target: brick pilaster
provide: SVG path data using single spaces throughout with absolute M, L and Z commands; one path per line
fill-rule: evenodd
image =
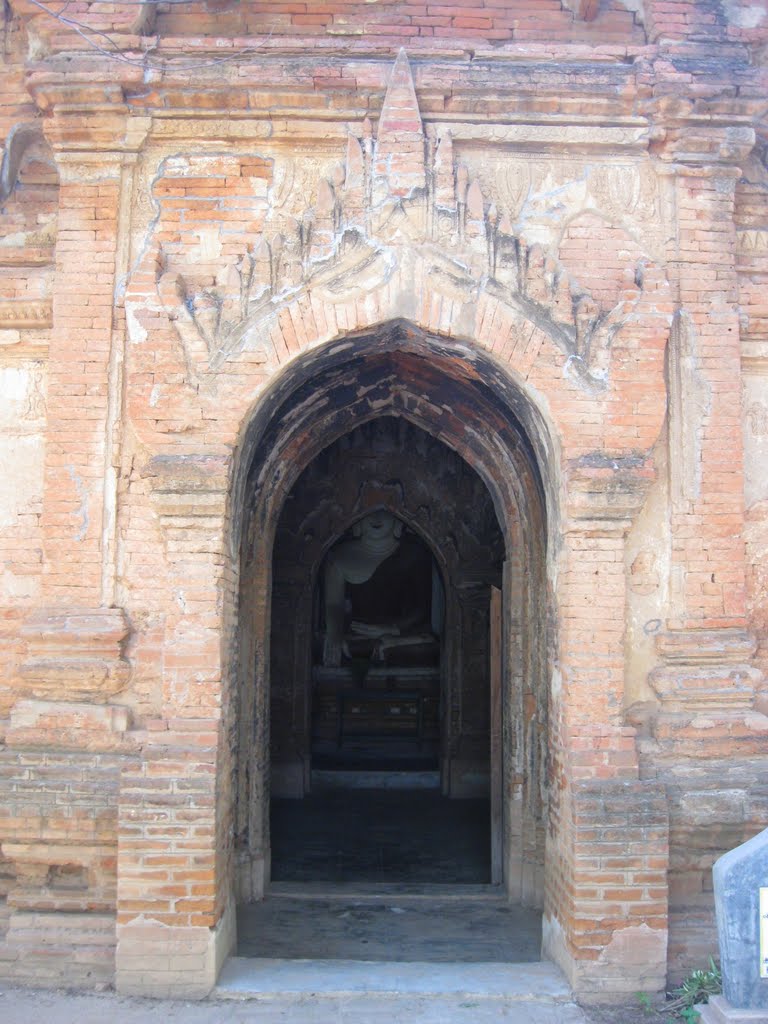
M 124 332 L 116 308 L 117 280 L 125 271 L 132 188 L 131 170 L 148 131 L 149 119 L 131 116 L 119 103 L 91 118 L 85 131 L 76 104 L 83 99 L 76 90 L 62 87 L 35 94 L 40 105 L 53 107 L 46 122 L 46 136 L 53 149 L 60 177 L 56 270 L 53 293 L 53 325 L 49 349 L 48 414 L 42 521 L 44 552 L 43 599 L 50 604 L 76 604 L 82 607 L 110 606 L 114 601 L 113 572 L 105 568 L 105 558 L 114 558 L 114 530 L 116 463 L 114 448 L 120 420 L 121 386 L 119 376 Z M 104 99 L 112 102 L 122 98 L 109 86 L 104 86 Z
M 68 602 L 96 608 L 101 602 L 102 559 L 101 554 L 104 499 L 103 483 L 109 392 L 108 370 L 112 331 L 120 183 L 120 157 L 116 154 L 101 154 L 97 164 L 60 159 L 61 182 L 56 276 L 53 297 L 54 326 L 51 333 L 48 397 L 48 423 L 42 520 L 45 559 L 44 594 L 50 603 Z
M 233 623 L 226 623 L 221 612 L 223 590 L 232 584 L 225 569 L 224 532 L 228 462 L 224 458 L 184 455 L 156 457 L 146 470 L 164 537 L 170 589 L 177 595 L 176 607 L 167 616 L 163 663 L 162 717 L 147 723 L 140 762 L 122 772 L 119 803 L 116 979 L 118 990 L 162 996 L 205 996 L 215 982 L 222 961 L 231 951 L 234 940 L 229 857 L 233 827 L 231 801 L 222 794 L 221 780 L 231 774 L 230 750 L 223 734 L 222 705 L 229 697 L 222 685 L 223 657 L 232 639 Z M 155 952 L 153 965 L 147 964 L 147 949 Z
M 673 597 L 671 628 L 745 628 L 745 560 L 742 534 L 744 510 L 738 291 L 735 261 L 736 243 L 733 213 L 737 170 L 729 166 L 692 167 L 684 165 L 676 170 L 675 187 L 678 210 L 678 239 L 669 274 L 676 280 L 680 306 L 671 356 L 670 376 L 671 406 L 670 454 Z
M 741 387 L 741 357 L 736 232 L 734 216 L 736 182 L 742 172 L 732 162 L 746 158 L 755 142 L 751 128 L 715 126 L 707 129 L 684 127 L 671 132 L 667 151 L 677 214 L 677 236 L 669 245 L 669 276 L 677 293 L 678 307 L 668 357 L 670 526 L 670 602 L 666 633 L 658 637 L 657 649 L 663 663 L 649 678 L 661 700 L 664 716 L 672 716 L 665 726 L 657 718 L 657 740 L 661 725 L 675 733 L 688 727 L 687 718 L 704 708 L 721 718 L 725 736 L 731 730 L 730 716 L 749 712 L 761 674 L 750 665 L 755 645 L 746 630 L 746 564 L 744 538 L 744 460 Z M 723 755 L 721 730 L 710 729 L 702 743 L 717 741 L 718 757 Z

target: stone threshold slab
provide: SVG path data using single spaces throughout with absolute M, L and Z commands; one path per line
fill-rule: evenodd
M 477 900 L 485 902 L 496 902 L 509 905 L 505 892 L 498 886 L 478 884 L 403 883 L 335 882 L 272 882 L 266 893 L 271 897 L 284 897 L 314 900 L 338 899 L 343 900 L 354 899 L 364 901 L 422 899 L 449 900 Z
M 367 962 L 348 960 L 297 960 L 233 957 L 225 964 L 211 999 L 280 999 L 290 995 L 307 994 L 317 998 L 367 995 L 460 996 L 475 998 L 502 998 L 507 1001 L 566 1003 L 571 1001 L 572 993 L 564 977 L 557 967 L 547 962 L 524 964 L 487 963 Z

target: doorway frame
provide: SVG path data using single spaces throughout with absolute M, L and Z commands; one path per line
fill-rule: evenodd
M 532 636 L 534 623 L 548 621 L 543 606 L 547 591 L 544 554 L 550 525 L 533 455 L 536 443 L 521 434 L 521 423 L 502 401 L 495 405 L 495 453 L 485 442 L 472 444 L 430 421 L 402 392 L 395 392 L 388 409 L 371 414 L 342 408 L 343 427 L 313 422 L 300 445 L 292 436 L 284 446 L 302 457 L 287 468 L 283 461 L 278 488 L 263 489 L 270 472 L 263 466 L 252 476 L 250 518 L 243 522 L 240 618 L 258 623 L 254 630 L 240 629 L 239 728 L 241 768 L 236 775 L 249 781 L 245 796 L 241 784 L 236 821 L 241 841 L 236 851 L 237 897 L 243 903 L 263 896 L 271 875 L 268 812 L 269 790 L 269 736 L 263 725 L 269 715 L 269 640 L 272 591 L 272 556 L 279 511 L 293 483 L 317 452 L 355 426 L 381 415 L 400 415 L 445 442 L 478 473 L 490 491 L 508 550 L 503 583 L 503 620 L 516 623 L 504 635 L 502 719 L 498 747 L 502 763 L 503 791 L 511 794 L 500 814 L 502 833 L 501 881 L 511 901 L 542 906 L 544 883 L 543 821 L 536 827 L 534 818 L 545 810 L 546 743 L 537 743 L 522 726 L 527 702 L 542 734 L 547 735 L 546 682 L 548 675 L 545 636 Z M 433 360 L 450 348 L 442 338 L 437 352 L 429 336 L 382 332 L 357 342 L 367 355 L 402 351 Z M 263 402 L 262 438 L 269 438 L 269 456 L 274 464 L 274 448 L 280 444 L 280 431 L 273 428 L 276 409 Z M 254 460 L 267 443 L 252 438 L 243 450 Z M 344 363 L 344 355 L 328 346 L 331 363 Z M 536 760 L 540 778 L 533 779 L 524 766 Z M 261 721 L 261 736 L 254 741 L 252 721 Z M 238 497 L 246 508 L 248 487 L 243 485 Z M 516 443 L 505 446 L 500 428 Z M 291 394 L 290 386 L 282 389 L 283 400 Z M 249 679 L 242 666 L 254 666 Z M 254 800 L 253 781 L 261 788 Z M 249 763 L 242 755 L 249 748 Z M 303 359 L 314 361 L 312 352 Z M 243 825 L 248 837 L 243 844 Z

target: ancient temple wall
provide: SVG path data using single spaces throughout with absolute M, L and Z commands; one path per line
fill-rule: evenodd
M 118 36 L 130 62 L 107 62 L 38 7 L 13 0 L 0 87 L 3 148 L 0 220 L 0 468 L 9 482 L 0 499 L 0 973 L 34 983 L 117 981 L 124 991 L 204 994 L 233 943 L 239 750 L 255 734 L 251 764 L 267 771 L 266 696 L 248 667 L 269 658 L 267 633 L 243 632 L 243 620 L 269 622 L 267 553 L 254 570 L 262 581 L 239 606 L 244 500 L 252 423 L 270 420 L 295 367 L 385 354 L 396 385 L 370 399 L 447 439 L 513 504 L 505 459 L 520 449 L 541 474 L 546 526 L 527 534 L 541 558 L 540 631 L 527 637 L 547 690 L 528 694 L 547 706 L 547 832 L 525 840 L 545 849 L 545 949 L 587 996 L 660 987 L 711 950 L 710 865 L 718 853 L 764 826 L 766 771 L 766 325 L 765 14 L 756 3 L 629 0 L 443 4 L 437 16 L 412 3 L 337 4 L 321 15 L 251 2 L 160 13 L 84 4 L 83 21 Z M 485 433 L 440 393 L 443 381 L 477 381 L 490 395 Z M 282 473 L 297 468 L 312 440 L 310 387 L 301 428 L 281 436 Z M 192 70 L 141 66 L 147 49 L 155 62 L 201 62 Z M 503 414 L 523 424 L 511 445 Z M 271 511 L 253 532 L 275 530 Z

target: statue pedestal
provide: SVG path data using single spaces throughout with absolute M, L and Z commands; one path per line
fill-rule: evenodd
M 768 1009 L 739 1009 L 732 1007 L 723 996 L 714 996 L 709 1001 L 700 1011 L 700 1024 L 768 1024 Z

